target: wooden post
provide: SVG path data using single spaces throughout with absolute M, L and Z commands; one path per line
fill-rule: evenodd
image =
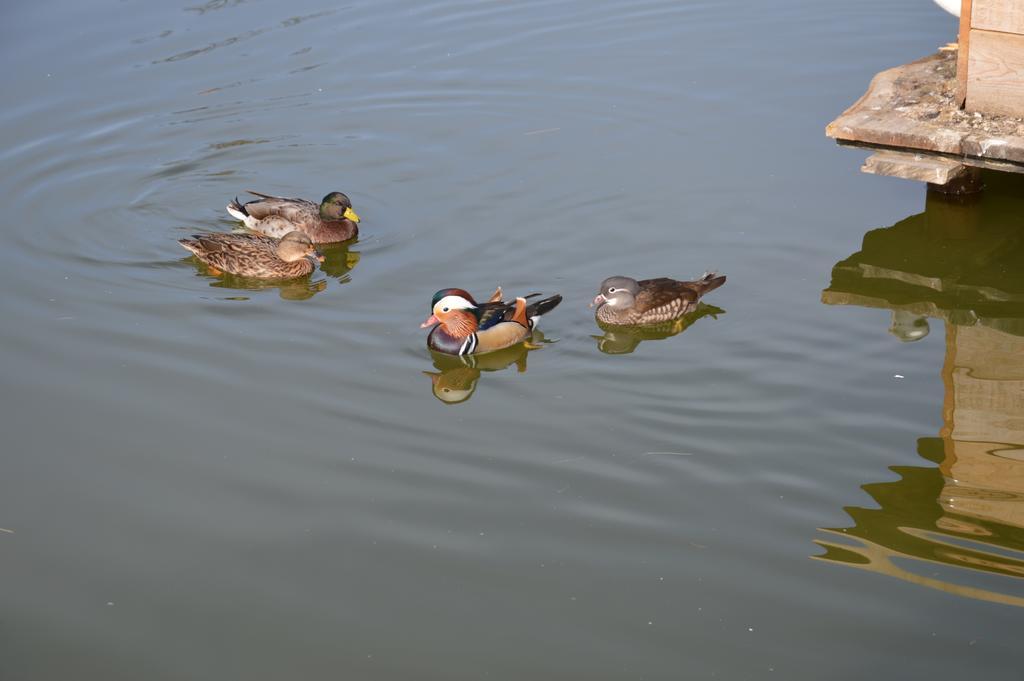
M 978 194 L 983 190 L 982 173 L 980 168 L 965 166 L 963 171 L 944 184 L 928 183 L 928 190 L 937 192 L 947 196 L 958 197 Z
M 957 69 L 956 73 L 957 79 L 957 85 L 955 93 L 955 103 L 960 108 L 964 108 L 967 91 L 967 78 L 969 59 L 969 49 L 972 11 L 972 0 L 961 0 L 961 10 L 958 40 Z

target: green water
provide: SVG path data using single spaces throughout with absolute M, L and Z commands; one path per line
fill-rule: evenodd
M 83 2 L 57 1 L 4 7 L 0 194 L 6 206 L 0 262 L 0 426 L 4 435 L 0 489 L 0 671 L 4 679 L 714 679 L 1018 679 L 1024 484 L 1021 181 L 992 176 L 980 201 L 950 205 L 913 183 L 859 174 L 863 154 L 825 140 L 823 126 L 861 94 L 874 72 L 924 56 L 955 36 L 956 22 L 927 2 L 459 2 Z M 195 230 L 232 230 L 224 205 L 247 189 L 314 198 L 344 190 L 363 219 L 358 242 L 325 249 L 326 265 L 308 281 L 267 285 L 210 275 L 175 243 Z M 538 344 L 467 364 L 430 356 L 420 327 L 435 289 L 461 286 L 482 298 L 500 284 L 507 293 L 562 293 L 565 301 L 543 321 Z M 587 305 L 607 275 L 694 277 L 715 268 L 729 277 L 695 319 L 658 333 L 608 335 Z

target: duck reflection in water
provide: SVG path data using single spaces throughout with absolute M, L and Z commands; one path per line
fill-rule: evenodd
M 180 261 L 196 266 L 197 276 L 211 278 L 210 287 L 257 293 L 276 289 L 283 300 L 306 300 L 327 289 L 328 277 L 336 278 L 338 282 L 343 284 L 351 281 L 350 273 L 360 261 L 360 253 L 350 249 L 357 242 L 353 240 L 342 244 L 327 244 L 319 246 L 317 250 L 324 259 L 319 266 L 320 273 L 315 273 L 313 277 L 279 281 L 248 278 L 212 271 L 207 265 L 190 257 L 185 258 Z M 249 300 L 249 295 L 239 295 L 225 296 L 230 300 Z
M 929 334 L 930 328 L 927 317 L 907 310 L 897 310 L 893 309 L 889 329 L 889 333 L 903 342 L 913 342 L 921 340 Z
M 522 343 L 501 350 L 480 355 L 451 355 L 430 351 L 434 366 L 438 371 L 424 371 L 425 376 L 430 376 L 432 392 L 435 397 L 446 404 L 458 404 L 466 401 L 475 393 L 481 373 L 502 371 L 514 365 L 519 374 L 527 371 L 527 354 L 539 348 L 533 346 L 552 342 L 544 339 L 543 333 L 539 329 L 533 331 L 531 345 Z
M 1024 214 L 1024 184 L 1018 176 L 994 175 L 986 178 L 986 192 L 972 201 L 953 201 L 929 191 L 925 211 L 889 227 L 866 233 L 861 251 L 836 264 L 822 302 L 890 310 L 889 332 L 901 341 L 916 341 L 928 335 L 929 321 L 945 325 L 945 358 L 940 371 L 946 393 L 934 403 L 944 422 L 937 436 L 919 438 L 917 452 L 930 465 L 890 467 L 901 479 L 889 482 L 869 482 L 861 487 L 876 503 L 844 509 L 854 522 L 849 528 L 822 528 L 829 538 L 816 541 L 825 551 L 817 559 L 896 577 L 918 585 L 981 600 L 1024 608 L 1024 274 L 1024 237 L 1019 216 Z
M 606 354 L 629 354 L 635 351 L 642 341 L 662 340 L 678 335 L 694 324 L 698 320 L 705 317 L 711 317 L 715 319 L 726 311 L 718 307 L 699 302 L 696 309 L 677 319 L 656 325 L 637 327 L 606 325 L 598 321 L 598 325 L 604 333 L 600 336 L 590 336 L 597 341 L 598 350 Z
M 358 241 L 354 239 L 343 243 L 317 245 L 318 249 L 324 259 L 320 266 L 320 270 L 327 275 L 335 278 L 341 283 L 346 283 L 351 280 L 350 273 L 360 261 L 361 256 L 360 252 L 351 250 Z

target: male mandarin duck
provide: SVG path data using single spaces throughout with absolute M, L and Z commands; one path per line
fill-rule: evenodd
M 180 239 L 179 243 L 212 269 L 214 274 L 221 272 L 247 277 L 266 279 L 290 279 L 308 275 L 316 269 L 317 261 L 322 261 L 322 257 L 316 250 L 309 236 L 293 230 L 280 239 L 256 234 L 220 233 L 197 234 L 191 239 Z
M 226 206 L 228 213 L 243 222 L 247 228 L 266 235 L 280 238 L 290 231 L 297 230 L 306 234 L 315 243 L 333 243 L 346 241 L 358 235 L 357 223 L 361 220 L 353 209 L 349 197 L 340 192 L 332 192 L 325 196 L 319 205 L 306 199 L 277 197 L 247 190 L 260 199 L 241 204 L 237 197 Z
M 594 298 L 593 304 L 598 306 L 595 315 L 598 322 L 611 325 L 636 326 L 658 324 L 678 318 L 696 309 L 699 298 L 725 283 L 727 277 L 707 272 L 700 279 L 693 281 L 679 281 L 668 278 L 659 278 L 638 281 L 628 277 L 616 276 L 602 281 L 599 294 Z
M 502 302 L 500 286 L 486 303 L 477 303 L 469 293 L 462 289 L 452 288 L 439 290 L 432 298 L 432 314 L 421 324 L 421 328 L 432 327 L 427 340 L 429 349 L 448 355 L 465 355 L 486 353 L 506 348 L 530 339 L 534 327 L 539 317 L 556 307 L 563 300 L 559 294 L 527 304 L 526 298 L 520 296 L 511 302 Z

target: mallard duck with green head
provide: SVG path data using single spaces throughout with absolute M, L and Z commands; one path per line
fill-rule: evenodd
M 236 198 L 227 205 L 227 211 L 235 218 L 242 221 L 248 229 L 270 236 L 281 238 L 288 232 L 295 230 L 303 232 L 316 244 L 344 242 L 358 235 L 359 215 L 353 210 L 350 198 L 342 192 L 331 192 L 324 197 L 319 205 L 306 199 L 278 197 L 247 190 L 251 194 L 261 198 L 243 204 Z

